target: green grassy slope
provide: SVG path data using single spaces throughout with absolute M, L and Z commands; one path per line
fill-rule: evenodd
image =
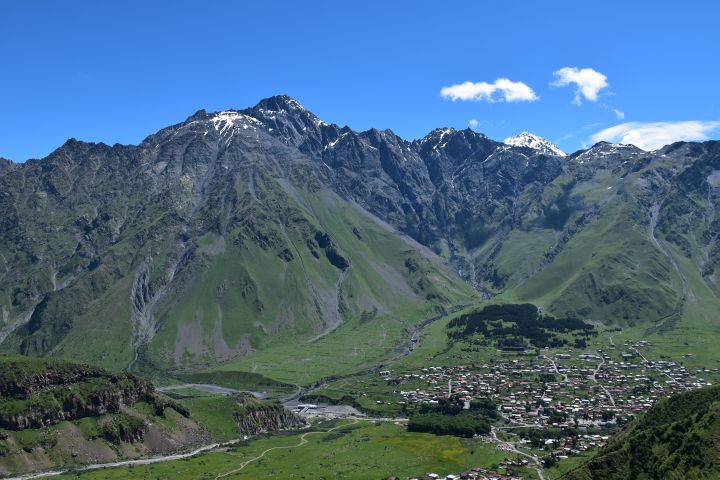
M 187 460 L 146 466 L 81 473 L 80 479 L 150 479 L 161 478 L 190 479 L 210 479 L 226 474 L 229 479 L 286 478 L 353 479 L 385 478 L 394 475 L 404 478 L 435 472 L 439 474 L 459 473 L 475 466 L 489 466 L 499 463 L 508 456 L 507 452 L 498 451 L 492 444 L 484 444 L 477 440 L 408 432 L 405 425 L 396 425 L 390 422 L 378 423 L 344 421 L 340 423 L 329 423 L 318 426 L 317 430 L 302 434 L 280 435 L 254 440 L 222 452 L 215 452 Z M 536 479 L 534 470 L 518 469 L 523 478 Z M 58 478 L 78 478 L 74 475 L 65 475 Z M 266 450 L 265 456 L 254 461 L 250 461 L 260 456 Z M 243 463 L 249 461 L 246 467 L 239 469 Z
M 167 316 L 168 320 L 152 344 L 153 359 L 160 365 L 176 367 L 186 362 L 212 367 L 213 362 L 186 350 L 180 362 L 168 362 L 169 354 L 190 325 L 198 325 L 201 317 L 205 326 L 201 344 L 212 345 L 213 326 L 222 314 L 222 339 L 228 345 L 247 345 L 247 351 L 223 363 L 222 370 L 255 372 L 288 382 L 303 383 L 325 376 L 355 371 L 395 356 L 398 348 L 408 337 L 407 328 L 454 305 L 473 302 L 476 298 L 474 292 L 444 267 L 441 260 L 419 246 L 404 239 L 366 214 L 328 191 L 303 196 L 293 212 L 316 229 L 330 233 L 333 243 L 351 265 L 344 272 L 331 265 L 323 256 L 316 258 L 307 246 L 308 235 L 303 236 L 292 224 L 285 228 L 287 243 L 297 247 L 293 260 L 287 263 L 271 253 L 253 249 L 246 251 L 227 246 L 225 252 L 213 260 L 207 274 L 190 287 L 184 301 L 171 309 Z M 230 284 L 239 272 L 253 278 L 257 287 L 256 298 L 268 307 L 249 313 L 236 290 L 228 289 L 227 302 L 216 294 L 221 281 Z M 242 306 L 233 311 L 232 301 Z
M 262 372 L 283 371 L 285 365 L 299 368 L 306 379 L 329 373 L 328 351 L 355 350 L 345 357 L 346 368 L 355 369 L 388 356 L 405 335 L 405 328 L 456 304 L 475 301 L 475 292 L 444 265 L 441 259 L 336 194 L 321 188 L 301 164 L 289 172 L 274 172 L 264 168 L 240 170 L 222 179 L 223 185 L 198 200 L 194 180 L 180 179 L 180 186 L 158 191 L 133 211 L 122 213 L 128 220 L 110 245 L 92 245 L 93 253 L 77 251 L 72 274 L 57 274 L 58 288 L 36 305 L 30 321 L 14 330 L 2 345 L 3 351 L 64 357 L 117 369 L 128 367 L 151 374 L 161 371 L 207 369 L 231 362 L 250 372 L 269 361 L 273 368 L 259 368 Z M 1 305 L 18 305 L 5 316 L 6 323 L 21 314 L 21 306 L 33 307 L 33 301 L 23 303 L 1 295 L 11 295 L 13 289 L 0 291 Z M 76 215 L 53 205 L 59 215 Z M 101 236 L 89 227 L 87 237 Z M 298 382 L 287 373 L 282 379 Z M 17 296 L 28 290 L 15 288 Z M 12 252 L 0 251 L 7 258 Z
M 667 153 L 648 158 L 639 153 L 620 162 L 609 155 L 570 159 L 567 171 L 544 187 L 538 206 L 526 209 L 514 228 L 502 239 L 492 255 L 479 254 L 495 281 L 502 281 L 496 301 L 531 302 L 556 315 L 571 315 L 595 322 L 624 327 L 629 339 L 651 336 L 661 354 L 666 349 L 676 358 L 683 349 L 713 362 L 720 357 L 710 345 L 720 337 L 720 322 L 714 313 L 720 304 L 716 283 L 717 181 L 718 158 L 715 145 L 679 144 L 666 149 Z
M 554 313 L 577 316 L 606 323 L 619 323 L 630 325 L 640 322 L 655 321 L 675 311 L 678 298 L 677 275 L 672 270 L 666 257 L 648 239 L 647 228 L 633 217 L 635 210 L 633 205 L 623 202 L 606 206 L 600 219 L 573 237 L 550 265 L 516 289 L 515 293 L 519 300 L 538 302 Z

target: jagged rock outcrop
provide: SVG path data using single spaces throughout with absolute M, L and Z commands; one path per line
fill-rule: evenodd
M 160 415 L 166 407 L 176 408 L 182 415 L 188 416 L 187 410 L 172 401 L 156 394 L 152 383 L 128 373 L 114 374 L 98 368 L 56 360 L 33 360 L 0 356 L 0 427 L 12 430 L 22 430 L 28 428 L 40 428 L 67 420 L 89 417 L 96 417 L 111 413 L 119 413 L 124 406 L 131 406 L 141 400 L 153 404 Z
M 303 418 L 287 409 L 279 403 L 258 400 L 250 395 L 242 394 L 237 397 L 237 407 L 233 414 L 234 419 L 239 433 L 244 436 L 249 436 L 289 429 L 301 426 L 306 423 Z

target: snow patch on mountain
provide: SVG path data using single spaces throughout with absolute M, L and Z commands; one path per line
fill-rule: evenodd
M 215 130 L 219 131 L 221 135 L 226 133 L 234 127 L 241 126 L 245 129 L 249 128 L 253 129 L 263 124 L 255 118 L 249 116 L 235 111 L 222 111 L 210 118 Z
M 523 132 L 517 135 L 507 138 L 503 141 L 506 145 L 530 148 L 544 154 L 558 156 L 566 156 L 566 153 L 554 144 L 538 136 L 528 132 Z

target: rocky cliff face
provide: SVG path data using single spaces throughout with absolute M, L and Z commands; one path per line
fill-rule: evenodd
M 233 416 L 239 433 L 244 436 L 252 436 L 260 434 L 290 429 L 306 424 L 302 417 L 288 410 L 281 405 L 276 403 L 259 401 L 247 395 L 242 395 L 238 397 L 238 407 Z
M 146 392 L 140 391 L 130 387 L 126 387 L 119 390 L 98 392 L 81 397 L 69 394 L 59 406 L 33 402 L 20 412 L 0 415 L 0 427 L 15 430 L 23 430 L 29 428 L 41 428 L 67 420 L 72 420 L 85 417 L 95 417 L 111 413 L 119 413 L 122 405 L 133 405 L 140 400 L 149 399 Z
M 246 111 L 198 112 L 184 122 L 159 131 L 136 146 L 90 144 L 71 140 L 44 160 L 27 162 L 0 175 L 0 209 L 7 213 L 0 221 L 0 309 L 3 313 L 0 335 L 4 350 L 33 355 L 67 352 L 75 357 L 119 368 L 201 366 L 249 354 L 270 344 L 299 339 L 306 341 L 326 334 L 343 324 L 373 315 L 382 318 L 403 304 L 420 316 L 451 305 L 459 294 L 467 298 L 471 293 L 436 256 L 394 233 L 390 227 L 334 188 L 329 169 L 311 155 L 332 138 L 337 127 L 327 125 L 285 97 L 277 97 Z M 403 264 L 409 258 L 424 267 L 410 273 Z M 103 348 L 85 348 L 87 339 L 102 339 Z
M 130 374 L 116 374 L 86 365 L 55 360 L 0 355 L 0 476 L 10 476 L 59 468 L 68 468 L 93 463 L 104 463 L 154 454 L 165 453 L 210 441 L 208 430 L 197 424 L 182 405 L 155 392 L 151 383 Z
M 96 417 L 111 413 L 119 413 L 123 407 L 133 405 L 140 401 L 146 401 L 152 404 L 160 404 L 163 411 L 165 406 L 161 398 L 157 398 L 152 384 L 131 374 L 114 374 L 94 367 L 60 361 L 46 361 L 7 357 L 1 357 L 0 362 L 0 427 L 12 430 L 22 430 L 28 428 L 41 428 L 64 421 L 87 417 Z

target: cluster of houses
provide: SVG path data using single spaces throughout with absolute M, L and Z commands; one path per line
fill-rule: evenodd
M 575 435 L 558 438 L 549 438 L 541 445 L 534 441 L 533 447 L 543 449 L 559 459 L 578 454 L 591 449 L 604 447 L 618 419 L 625 420 L 650 408 L 656 400 L 672 394 L 712 384 L 705 377 L 720 374 L 720 369 L 691 369 L 670 360 L 650 361 L 643 356 L 642 351 L 650 346 L 647 341 L 624 344 L 621 348 L 582 353 L 562 352 L 530 357 L 505 358 L 484 364 L 446 367 L 432 366 L 407 374 L 395 375 L 389 371 L 381 372 L 385 378 L 399 387 L 397 403 L 410 412 L 424 404 L 436 404 L 449 397 L 458 398 L 468 409 L 471 399 L 490 398 L 497 404 L 504 425 L 496 428 L 506 430 L 536 428 L 546 431 L 552 426 L 558 430 L 569 429 Z M 529 446 L 530 440 L 521 436 L 517 446 Z M 455 478 L 493 478 L 489 477 L 460 477 Z
M 422 476 L 410 477 L 410 480 L 522 480 L 522 477 L 517 475 L 514 470 L 515 467 L 526 467 L 528 462 L 524 460 L 515 460 L 507 459 L 500 463 L 498 469 L 487 469 L 476 467 L 463 472 L 452 474 L 446 474 L 428 473 Z M 384 480 L 400 480 L 399 477 L 391 476 Z

